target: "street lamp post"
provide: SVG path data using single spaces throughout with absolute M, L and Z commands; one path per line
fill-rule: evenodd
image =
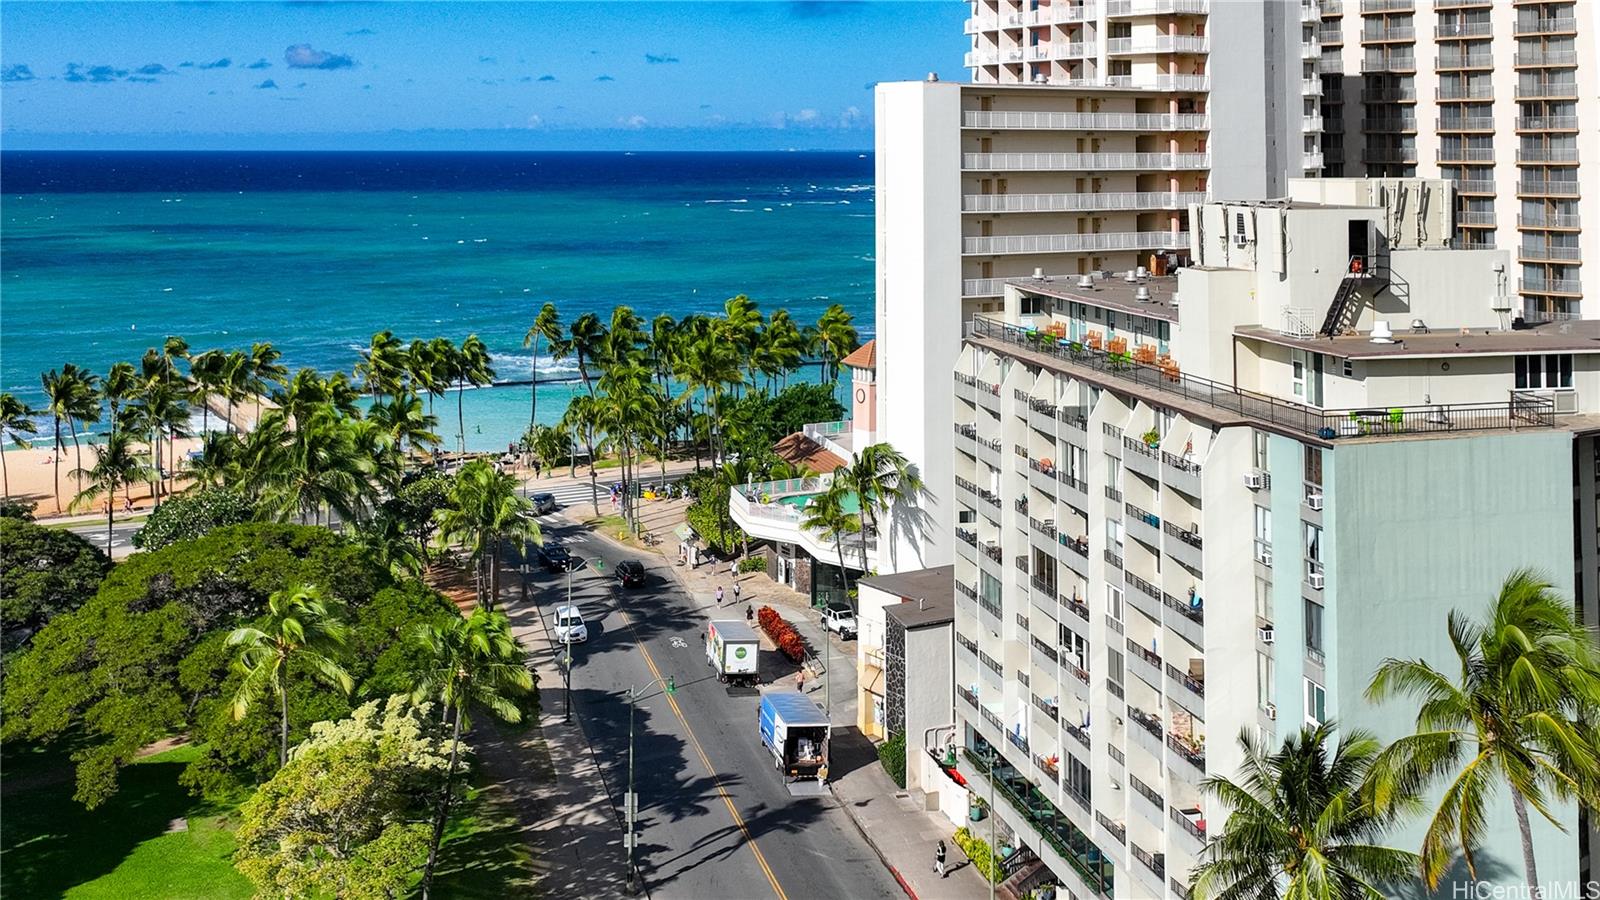
M 635 757 L 635 706 L 639 694 L 658 684 L 663 684 L 665 692 L 670 696 L 676 693 L 675 677 L 656 678 L 642 687 L 629 687 L 628 785 L 624 800 L 626 828 L 624 842 L 626 853 L 626 891 L 631 894 L 637 890 L 637 875 L 634 863 L 634 851 L 636 840 L 637 796 L 634 789 Z
M 998 755 L 998 748 L 991 746 L 989 756 L 990 760 L 989 769 L 989 808 L 988 813 L 990 824 L 989 833 L 989 843 L 991 852 L 990 861 L 991 867 L 997 866 L 999 853 L 996 843 L 995 826 L 996 812 L 994 791 L 996 778 L 995 765 Z M 995 884 L 992 871 L 985 874 L 989 889 L 989 900 L 995 900 Z
M 571 725 L 571 681 L 572 655 L 571 636 L 569 632 L 564 642 L 565 656 L 563 669 L 564 679 L 564 724 Z M 569 556 L 566 567 L 567 581 L 567 601 L 566 606 L 570 609 L 572 605 L 572 561 Z

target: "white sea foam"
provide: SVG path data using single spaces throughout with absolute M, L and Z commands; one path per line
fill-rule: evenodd
M 738 199 L 710 199 L 701 201 L 707 204 L 742 204 L 750 202 L 747 198 L 742 198 Z

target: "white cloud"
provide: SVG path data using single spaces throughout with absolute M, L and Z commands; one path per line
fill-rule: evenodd
M 539 128 L 543 125 L 542 117 L 537 114 L 532 114 L 528 116 L 526 123 L 526 127 L 531 128 Z
M 648 124 L 648 119 L 641 115 L 636 114 L 628 117 L 619 117 L 618 122 L 621 126 L 631 129 L 640 129 L 644 127 Z
M 862 118 L 862 112 L 857 106 L 849 106 L 842 113 L 839 120 L 839 124 L 841 128 L 850 128 L 859 124 Z
M 794 114 L 793 120 L 798 123 L 809 123 L 815 121 L 819 116 L 818 110 L 808 108 L 801 110 Z

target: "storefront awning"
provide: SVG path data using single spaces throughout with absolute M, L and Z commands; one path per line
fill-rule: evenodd
M 883 672 L 879 667 L 872 665 L 866 665 L 863 670 L 861 682 L 868 693 L 880 697 L 884 696 L 883 691 Z

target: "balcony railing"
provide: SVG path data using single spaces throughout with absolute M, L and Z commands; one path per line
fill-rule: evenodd
M 1558 197 L 1579 197 L 1581 192 L 1577 181 L 1557 181 L 1530 179 L 1519 180 L 1517 189 L 1520 194 L 1525 194 Z
M 1550 81 L 1530 84 L 1519 83 L 1516 87 L 1514 96 L 1518 99 L 1567 99 L 1576 100 L 1578 96 L 1578 89 L 1575 81 Z
M 1557 163 L 1576 163 L 1579 159 L 1578 147 L 1557 147 L 1547 146 L 1536 148 L 1518 148 L 1517 153 L 1517 162 L 1521 163 L 1534 162 Z
M 1237 387 L 1182 374 L 1045 335 L 979 315 L 972 318 L 972 338 L 993 340 L 1056 359 L 1072 368 L 1096 372 L 1103 384 L 1121 384 L 1209 406 L 1217 410 L 1329 441 L 1340 438 L 1469 430 L 1500 430 L 1554 426 L 1554 410 L 1519 399 L 1485 403 L 1348 410 L 1316 409 Z
M 1436 129 L 1442 131 L 1493 131 L 1495 127 L 1494 119 L 1489 116 L 1458 116 L 1443 116 L 1436 120 Z
M 1130 849 L 1135 858 L 1159 878 L 1165 878 L 1164 854 L 1154 853 L 1135 844 L 1129 844 Z
M 1070 722 L 1061 722 L 1062 730 L 1087 749 L 1090 745 L 1090 737 L 1088 731 L 1081 727 L 1075 725 Z
M 1136 777 L 1130 774 L 1128 779 L 1135 792 L 1153 805 L 1159 810 L 1166 808 L 1166 803 L 1161 794 Z
M 1566 214 L 1539 212 L 1518 214 L 1518 227 L 1538 228 L 1576 229 L 1580 227 L 1580 215 L 1576 213 Z
M 1158 739 L 1163 738 L 1163 727 L 1159 717 L 1132 706 L 1128 706 L 1128 717 L 1141 727 Z
M 1095 815 L 1097 823 L 1114 837 L 1120 843 L 1126 844 L 1126 829 L 1124 824 L 1116 822 L 1112 820 L 1102 812 L 1097 811 Z
M 1558 67 L 1575 66 L 1577 62 L 1577 51 L 1534 50 L 1532 51 L 1519 51 L 1514 54 L 1514 66 L 1554 66 Z
M 1582 294 L 1581 280 L 1577 278 L 1520 278 L 1519 283 L 1519 293 L 1539 293 Z
M 1059 595 L 1059 599 L 1062 605 L 1070 610 L 1086 622 L 1090 619 L 1090 611 L 1086 604 L 1074 597 L 1069 597 L 1065 595 Z
M 962 169 L 969 171 L 1070 171 L 1115 170 L 1124 171 L 1202 170 L 1210 168 L 1210 157 L 1208 152 L 1161 153 L 1157 152 L 1090 153 L 1013 152 L 1009 153 L 962 153 Z
M 993 255 L 1071 252 L 1095 252 L 1129 250 L 1188 250 L 1191 246 L 1189 232 L 1158 231 L 1080 234 L 1043 234 L 980 236 L 963 238 L 962 253 L 974 255 Z
M 1169 749 L 1195 767 L 1204 773 L 1205 769 L 1205 754 L 1198 744 L 1182 739 L 1173 733 L 1168 733 L 1165 739 Z
M 1575 116 L 1553 115 L 1519 116 L 1516 121 L 1516 129 L 1523 131 L 1577 131 L 1579 119 Z
M 1028 213 L 1168 209 L 1185 209 L 1191 204 L 1203 204 L 1210 198 L 1206 192 L 1108 192 L 1102 193 L 1012 194 L 969 194 L 963 196 L 963 212 L 980 213 L 1024 212 Z
M 1164 523 L 1164 529 L 1165 533 L 1192 547 L 1197 550 L 1203 550 L 1202 537 L 1194 530 L 1181 528 L 1169 521 Z
M 1204 625 L 1204 616 L 1203 607 L 1191 602 L 1182 601 L 1171 595 L 1163 592 L 1163 602 L 1169 608 L 1197 624 Z
M 1087 887 L 1101 897 L 1111 897 L 1113 889 L 1113 865 L 1082 831 L 1056 809 L 1049 799 L 1029 784 L 1027 778 L 999 759 L 995 749 L 985 746 L 981 749 L 965 748 L 964 757 L 980 776 L 990 780 L 997 794 L 1005 799 L 1027 825 L 1042 837 L 1083 879 Z
M 1179 669 L 1169 662 L 1166 666 L 1166 672 L 1169 677 L 1181 683 L 1189 690 L 1198 696 L 1203 698 L 1205 694 L 1205 686 L 1203 680 Z
M 1513 24 L 1513 34 L 1518 37 L 1527 36 L 1557 34 L 1575 34 L 1577 30 L 1576 17 L 1547 17 L 1532 19 L 1520 19 Z
M 1198 822 L 1175 807 L 1169 807 L 1169 814 L 1172 820 L 1176 823 L 1185 831 L 1201 842 L 1206 841 L 1206 829 Z

